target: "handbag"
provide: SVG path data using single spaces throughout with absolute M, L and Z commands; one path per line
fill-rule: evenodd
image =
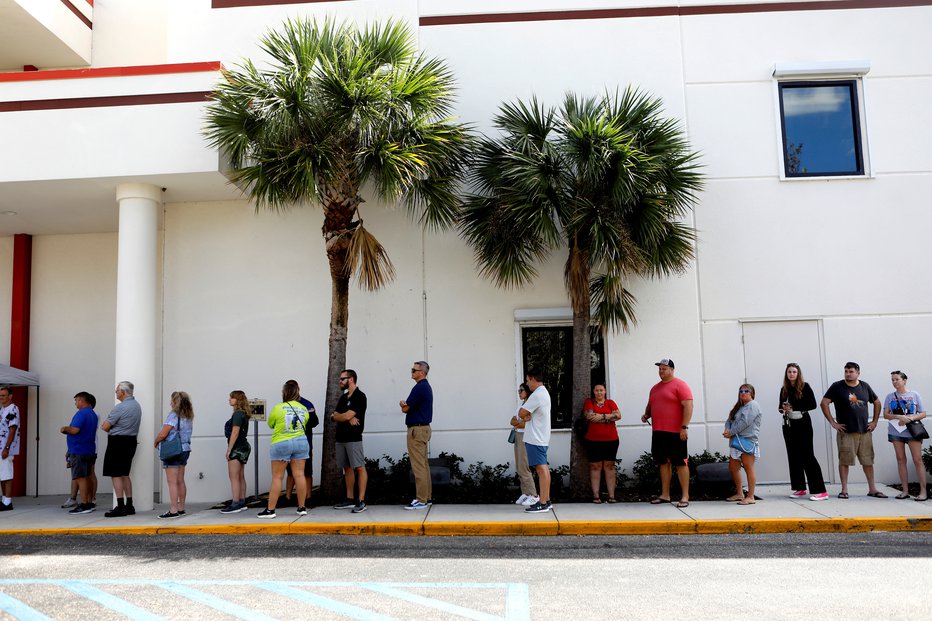
M 516 428 L 512 428 L 509 434 L 507 441 L 511 444 L 515 444 L 516 442 L 516 438 L 517 432 Z
M 164 461 L 180 456 L 182 452 L 182 444 L 180 434 L 176 429 L 174 435 L 161 441 L 159 445 L 159 456 L 160 460 Z
M 929 434 L 927 430 L 924 426 L 921 421 L 916 420 L 908 423 L 906 425 L 907 430 L 914 440 L 920 440 L 929 439 Z
M 754 442 L 750 440 L 745 440 L 737 435 L 733 435 L 729 441 L 729 447 L 731 448 L 747 454 L 753 454 L 755 450 Z

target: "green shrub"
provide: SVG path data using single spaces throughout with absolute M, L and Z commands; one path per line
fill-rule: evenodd
M 922 452 L 922 460 L 925 467 L 928 473 L 932 474 L 932 446 L 925 448 Z

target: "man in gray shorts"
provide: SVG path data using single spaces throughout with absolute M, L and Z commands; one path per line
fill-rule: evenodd
M 356 386 L 357 374 L 351 369 L 346 369 L 340 372 L 340 386 L 343 391 L 335 410 L 329 418 L 336 423 L 336 451 L 337 463 L 344 473 L 346 489 L 345 500 L 335 505 L 334 509 L 344 509 L 351 508 L 353 513 L 360 513 L 366 510 L 365 497 L 367 478 L 362 438 L 367 402 L 366 395 Z M 358 496 L 354 493 L 358 482 Z

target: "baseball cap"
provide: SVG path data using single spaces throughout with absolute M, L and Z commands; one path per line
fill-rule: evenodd
M 663 365 L 668 366 L 671 368 L 675 368 L 675 365 L 673 360 L 668 358 L 664 358 L 654 364 L 656 365 L 654 366 L 659 366 Z

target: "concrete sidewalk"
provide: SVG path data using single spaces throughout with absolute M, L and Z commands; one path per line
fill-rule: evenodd
M 409 511 L 398 505 L 370 505 L 366 512 L 357 514 L 327 506 L 311 508 L 307 516 L 297 516 L 293 507 L 279 508 L 275 519 L 257 519 L 258 508 L 226 516 L 204 504 L 188 505 L 185 517 L 163 521 L 156 516 L 166 510 L 165 505 L 133 516 L 109 519 L 104 517 L 105 506 L 90 514 L 70 515 L 59 507 L 67 497 L 16 498 L 13 511 L 0 513 L 0 535 L 113 534 L 259 534 L 436 535 L 484 535 L 507 536 L 538 535 L 616 535 L 829 532 L 898 531 L 932 531 L 932 501 L 895 500 L 896 489 L 880 486 L 889 499 L 867 498 L 867 484 L 851 484 L 847 501 L 836 498 L 841 486 L 828 485 L 829 500 L 817 502 L 789 498 L 787 485 L 758 486 L 758 503 L 746 507 L 723 501 L 697 501 L 680 510 L 672 504 L 624 503 L 613 504 L 569 503 L 555 505 L 550 513 L 529 514 L 517 505 L 435 505 L 425 510 Z M 109 494 L 98 499 L 108 503 Z

